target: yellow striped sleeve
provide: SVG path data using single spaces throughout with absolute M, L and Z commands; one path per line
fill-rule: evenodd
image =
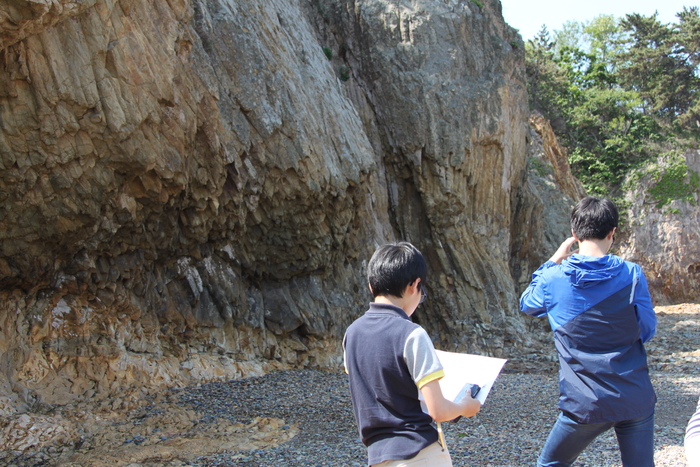
M 441 369 L 428 375 L 427 375 L 418 381 L 417 384 L 418 388 L 421 389 L 427 384 L 433 381 L 438 380 L 444 377 L 445 375 L 444 370 Z

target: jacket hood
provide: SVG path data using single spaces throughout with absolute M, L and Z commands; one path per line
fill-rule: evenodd
M 596 257 L 574 254 L 568 260 L 563 263 L 565 273 L 569 278 L 573 286 L 581 288 L 586 288 L 594 285 L 602 281 L 608 280 L 617 276 L 622 270 L 624 266 L 624 262 L 620 257 L 612 255 L 608 255 L 601 257 Z

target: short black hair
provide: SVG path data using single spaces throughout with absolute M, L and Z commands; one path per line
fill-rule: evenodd
M 419 277 L 424 284 L 427 274 L 427 264 L 421 252 L 409 242 L 399 242 L 384 245 L 378 248 L 374 253 L 367 267 L 368 278 L 374 297 L 389 295 L 400 298 L 408 285 L 412 283 Z
M 603 198 L 590 197 L 586 197 L 579 202 L 573 209 L 571 215 L 571 227 L 575 236 L 580 240 L 597 239 L 604 239 L 614 228 L 618 226 L 618 220 L 619 216 L 617 208 L 611 200 Z

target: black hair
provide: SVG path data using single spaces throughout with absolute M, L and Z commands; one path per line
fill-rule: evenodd
M 618 226 L 618 220 L 619 216 L 617 208 L 613 202 L 608 199 L 591 197 L 586 197 L 579 202 L 573 209 L 571 215 L 571 227 L 575 236 L 580 240 L 597 239 L 604 239 L 614 228 Z
M 419 278 L 424 284 L 427 274 L 427 264 L 421 252 L 414 246 L 407 242 L 398 242 L 384 245 L 378 248 L 374 253 L 367 267 L 368 278 L 374 297 L 388 295 L 401 298 L 407 286 Z

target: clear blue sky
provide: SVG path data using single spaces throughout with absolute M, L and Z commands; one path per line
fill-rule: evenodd
M 561 29 L 563 23 L 570 20 L 584 22 L 602 14 L 607 14 L 621 17 L 629 13 L 640 13 L 648 16 L 658 10 L 659 20 L 663 23 L 677 22 L 675 14 L 681 11 L 684 6 L 693 6 L 698 4 L 697 0 L 595 0 L 501 0 L 504 18 L 509 25 L 519 30 L 522 37 L 525 41 L 534 37 L 544 23 L 550 32 Z

